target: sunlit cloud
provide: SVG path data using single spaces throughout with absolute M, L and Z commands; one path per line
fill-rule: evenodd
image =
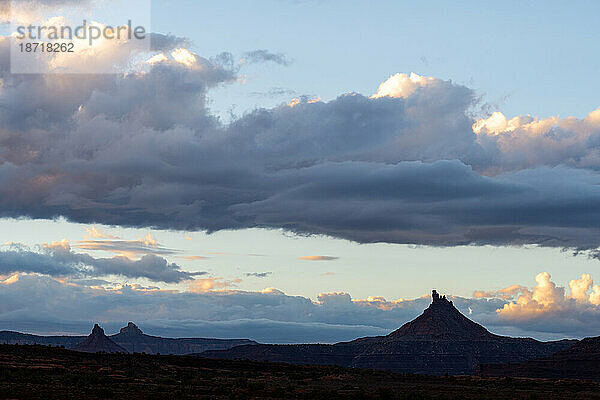
M 196 57 L 193 53 L 188 50 L 184 48 L 179 48 L 171 51 L 171 56 L 175 62 L 185 65 L 187 67 L 193 67 L 198 61 Z
M 485 291 L 477 290 L 473 292 L 473 297 L 478 298 L 493 298 L 493 297 L 505 299 L 512 299 L 520 293 L 524 292 L 527 288 L 524 286 L 515 284 L 499 290 L 495 291 Z
M 21 274 L 17 273 L 16 273 L 9 276 L 0 282 L 5 285 L 10 285 L 15 283 L 18 282 L 19 278 Z
M 120 239 L 106 240 L 87 240 L 72 242 L 72 247 L 82 250 L 95 251 L 104 251 L 122 255 L 132 258 L 137 256 L 146 254 L 169 255 L 176 254 L 181 251 L 161 246 L 157 240 L 149 232 L 145 237 L 134 240 L 124 240 Z
M 86 231 L 86 235 L 84 235 L 84 239 L 88 240 L 103 239 L 120 239 L 119 237 L 109 234 L 105 233 L 101 228 L 97 228 L 96 226 L 92 226 L 88 227 L 84 227 L 85 231 Z
M 191 281 L 188 286 L 188 291 L 192 293 L 205 293 L 215 291 L 222 291 L 234 286 L 242 281 L 239 278 L 231 281 L 226 281 L 222 278 L 216 277 L 212 277 L 210 278 L 205 278 L 195 279 Z
M 566 319 L 574 316 L 600 312 L 599 301 L 600 286 L 594 285 L 590 274 L 582 274 L 580 278 L 569 282 L 570 292 L 552 282 L 549 272 L 542 272 L 535 277 L 536 285 L 531 289 L 518 285 L 514 285 L 502 291 L 491 293 L 477 291 L 474 297 L 491 297 L 499 294 L 503 298 L 509 295 L 514 296 L 514 300 L 510 301 L 496 312 L 501 319 L 521 322 L 545 320 L 558 321 L 562 318 Z
M 404 73 L 398 73 L 389 77 L 385 82 L 381 83 L 376 93 L 370 97 L 374 99 L 385 97 L 398 98 L 406 98 L 413 94 L 418 88 L 432 84 L 438 80 L 434 78 L 421 76 L 413 72 L 409 75 Z

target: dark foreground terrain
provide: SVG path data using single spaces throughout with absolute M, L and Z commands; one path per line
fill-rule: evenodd
M 363 399 L 481 399 L 600 399 L 600 384 L 591 381 L 480 377 L 440 377 L 400 374 L 388 372 L 323 366 L 305 366 L 260 362 L 204 359 L 190 356 L 168 356 L 137 354 L 92 354 L 42 346 L 0 345 L 0 399 L 98 399 L 113 398 L 142 399 L 149 398 L 192 399 L 206 398 L 241 399 L 248 398 Z
M 558 352 L 547 358 L 532 360 L 520 363 L 498 364 L 485 364 L 478 366 L 477 370 L 479 375 L 490 376 L 515 376 L 537 378 L 567 378 L 590 379 L 600 382 L 600 337 L 593 337 L 584 339 L 567 349 Z

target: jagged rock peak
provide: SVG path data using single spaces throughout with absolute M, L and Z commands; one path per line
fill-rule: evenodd
M 94 335 L 99 335 L 104 336 L 105 334 L 103 328 L 102 328 L 96 323 L 93 328 L 91 334 Z
M 401 327 L 387 336 L 389 338 L 395 340 L 491 340 L 497 337 L 480 325 L 470 320 L 461 313 L 446 296 L 440 296 L 435 289 L 432 293 L 433 302 L 429 306 L 419 317 L 405 324 Z
M 143 333 L 141 329 L 138 328 L 133 322 L 129 322 L 127 326 L 120 329 L 120 333 L 134 335 L 138 335 Z
M 432 304 L 437 305 L 453 305 L 452 301 L 448 300 L 445 295 L 441 296 L 438 294 L 436 290 L 432 290 L 432 296 L 433 300 Z
M 72 347 L 72 350 L 94 353 L 98 352 L 115 353 L 126 353 L 126 350 L 109 339 L 105 334 L 103 329 L 97 324 L 95 324 L 90 335 L 83 341 Z

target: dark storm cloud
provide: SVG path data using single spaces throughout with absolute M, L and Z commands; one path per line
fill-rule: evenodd
M 397 97 L 370 98 L 353 92 L 327 102 L 303 100 L 294 104 L 255 110 L 225 126 L 207 109 L 208 90 L 237 80 L 231 57 L 204 58 L 188 52 L 169 54 L 140 73 L 80 76 L 58 75 L 13 76 L 7 72 L 7 41 L 0 41 L 2 76 L 0 98 L 0 216 L 46 218 L 64 216 L 76 222 L 186 230 L 242 229 L 251 227 L 282 228 L 305 234 L 323 234 L 364 242 L 385 242 L 442 245 L 531 243 L 584 250 L 600 246 L 600 177 L 594 170 L 600 167 L 593 154 L 600 153 L 600 119 L 593 116 L 581 121 L 570 120 L 552 131 L 528 136 L 527 132 L 475 135 L 469 111 L 477 101 L 472 89 L 434 78 L 418 83 L 406 77 Z M 544 156 L 535 156 L 537 148 L 545 149 Z

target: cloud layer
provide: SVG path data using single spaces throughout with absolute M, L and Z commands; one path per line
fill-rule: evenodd
M 103 277 L 109 275 L 113 275 L 130 278 L 145 278 L 155 282 L 175 283 L 192 279 L 196 276 L 205 274 L 205 272 L 194 273 L 182 271 L 180 266 L 154 254 L 143 255 L 139 260 L 132 260 L 124 256 L 118 256 L 111 258 L 95 258 L 87 254 L 72 252 L 70 244 L 66 241 L 46 244 L 36 252 L 21 245 L 12 245 L 7 249 L 0 251 L 0 274 L 4 275 L 17 272 L 36 273 L 56 277 L 84 278 L 89 277 Z
M 551 332 L 561 334 L 597 336 L 600 328 L 600 285 L 594 285 L 590 274 L 582 274 L 580 278 L 569 281 L 569 288 L 562 287 L 551 281 L 551 275 L 547 272 L 542 272 L 535 277 L 536 285 L 531 289 L 518 285 L 513 285 L 498 292 L 486 293 L 479 291 L 475 291 L 475 297 L 500 297 L 506 299 L 512 299 L 496 311 L 499 320 L 528 330 Z
M 254 292 L 233 290 L 237 281 L 227 281 L 217 278 L 204 278 L 193 281 L 187 292 L 169 291 L 135 285 L 109 285 L 96 282 L 56 279 L 44 275 L 19 273 L 0 277 L 0 329 L 19 329 L 42 333 L 60 332 L 83 333 L 89 330 L 89 322 L 100 321 L 115 330 L 126 321 L 133 320 L 150 329 L 150 333 L 174 336 L 206 336 L 233 337 L 245 336 L 267 342 L 331 342 L 354 339 L 361 336 L 386 334 L 419 315 L 431 301 L 429 296 L 414 299 L 389 301 L 381 297 L 354 300 L 347 292 L 320 293 L 315 301 L 301 296 L 291 296 L 272 288 Z M 570 291 L 556 285 L 547 273 L 537 275 L 535 287 L 503 290 L 501 294 L 512 293 L 509 299 L 491 292 L 473 299 L 451 296 L 458 309 L 470 318 L 482 324 L 495 333 L 551 339 L 597 335 L 600 325 L 599 286 L 594 286 L 589 274 L 570 282 Z
M 600 110 L 583 119 L 517 117 L 509 120 L 499 112 L 478 121 L 471 116 L 478 99 L 472 89 L 448 81 L 411 74 L 394 74 L 370 97 L 350 92 L 328 102 L 304 99 L 270 109 L 257 109 L 225 125 L 206 106 L 210 89 L 235 82 L 238 77 L 230 54 L 207 59 L 186 49 L 184 39 L 156 35 L 156 54 L 129 73 L 118 75 L 15 75 L 8 72 L 8 40 L 0 40 L 0 216 L 46 218 L 64 216 L 76 222 L 186 230 L 242 229 L 251 227 L 282 228 L 302 234 L 323 234 L 364 242 L 386 242 L 450 246 L 468 244 L 535 244 L 592 251 L 600 246 L 600 174 Z M 254 59 L 281 61 L 281 56 L 261 50 L 246 55 Z M 124 61 L 129 55 L 110 51 L 108 56 Z

